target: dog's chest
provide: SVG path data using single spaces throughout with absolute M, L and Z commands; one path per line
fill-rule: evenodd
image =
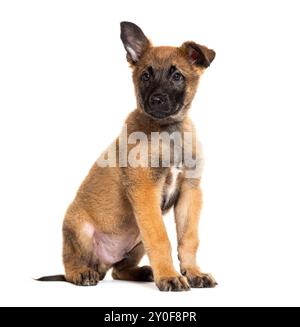
M 162 211 L 164 211 L 168 209 L 174 205 L 177 200 L 179 193 L 179 181 L 182 173 L 182 169 L 181 167 L 172 166 L 169 170 L 165 178 L 165 179 L 162 192 L 162 198 L 161 205 Z

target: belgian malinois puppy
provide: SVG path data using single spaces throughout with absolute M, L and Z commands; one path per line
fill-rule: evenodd
M 215 287 L 216 283 L 211 275 L 202 272 L 196 262 L 196 253 L 198 246 L 198 224 L 202 203 L 202 196 L 200 186 L 202 158 L 194 127 L 187 115 L 196 91 L 199 78 L 215 57 L 215 51 L 194 42 L 185 42 L 179 47 L 154 47 L 138 26 L 129 22 L 121 22 L 121 39 L 127 53 L 127 59 L 133 71 L 133 79 L 138 107 L 129 114 L 121 134 L 93 165 L 88 175 L 80 187 L 76 197 L 67 210 L 63 225 L 63 259 L 65 270 L 65 276 L 44 277 L 39 280 L 64 280 L 82 286 L 95 285 L 104 278 L 107 271 L 112 268 L 112 277 L 118 280 L 141 281 L 154 281 L 161 291 L 182 291 L 191 288 Z M 163 221 L 163 215 L 173 206 L 174 210 L 178 240 L 178 253 L 181 274 L 175 270 L 171 255 L 171 247 Z M 177 142 L 171 137 L 167 143 L 161 135 L 168 136 L 177 134 L 181 136 L 190 133 L 191 139 L 189 143 Z M 145 253 L 149 256 L 151 266 L 137 266 Z M 152 137 L 159 136 L 158 148 L 154 150 Z M 193 160 L 183 160 L 182 156 L 183 152 L 192 155 Z M 162 156 L 170 149 L 168 165 Z M 139 139 L 139 146 L 131 141 Z M 114 160 L 107 160 L 111 154 Z M 138 133 L 142 133 L 143 137 L 137 137 Z M 187 152 L 185 146 L 189 148 Z

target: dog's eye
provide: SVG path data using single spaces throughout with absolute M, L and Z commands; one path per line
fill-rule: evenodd
M 141 76 L 141 80 L 144 81 L 149 81 L 150 77 L 150 76 L 149 72 L 143 72 Z
M 172 77 L 173 80 L 176 81 L 181 81 L 183 79 L 183 75 L 180 73 L 179 72 L 175 72 Z

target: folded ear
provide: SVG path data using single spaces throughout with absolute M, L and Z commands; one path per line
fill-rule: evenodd
M 149 41 L 146 37 L 143 32 L 138 26 L 133 23 L 129 22 L 121 22 L 121 39 L 125 48 L 127 52 L 127 59 L 130 63 L 134 64 L 138 62 L 145 51 L 150 45 Z
M 187 56 L 190 63 L 198 66 L 206 68 L 210 66 L 211 62 L 214 60 L 215 56 L 216 55 L 214 50 L 207 48 L 206 46 L 200 45 L 194 42 L 190 41 L 189 41 L 182 44 L 181 48 L 184 52 L 186 56 Z

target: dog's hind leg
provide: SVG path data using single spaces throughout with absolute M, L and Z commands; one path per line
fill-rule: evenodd
M 138 264 L 144 255 L 145 254 L 145 250 L 142 242 L 140 242 L 128 253 L 126 258 L 119 262 L 113 265 L 112 277 L 115 279 L 120 280 L 136 281 L 153 282 L 153 274 L 151 266 L 146 266 L 138 267 Z
M 72 224 L 72 221 L 65 220 L 63 228 L 63 259 L 65 270 L 65 277 L 68 282 L 81 286 L 91 286 L 95 285 L 104 278 L 109 267 L 102 264 L 94 257 L 93 250 L 93 239 L 92 235 L 86 235 L 89 233 L 85 233 L 74 227 L 79 225 Z

